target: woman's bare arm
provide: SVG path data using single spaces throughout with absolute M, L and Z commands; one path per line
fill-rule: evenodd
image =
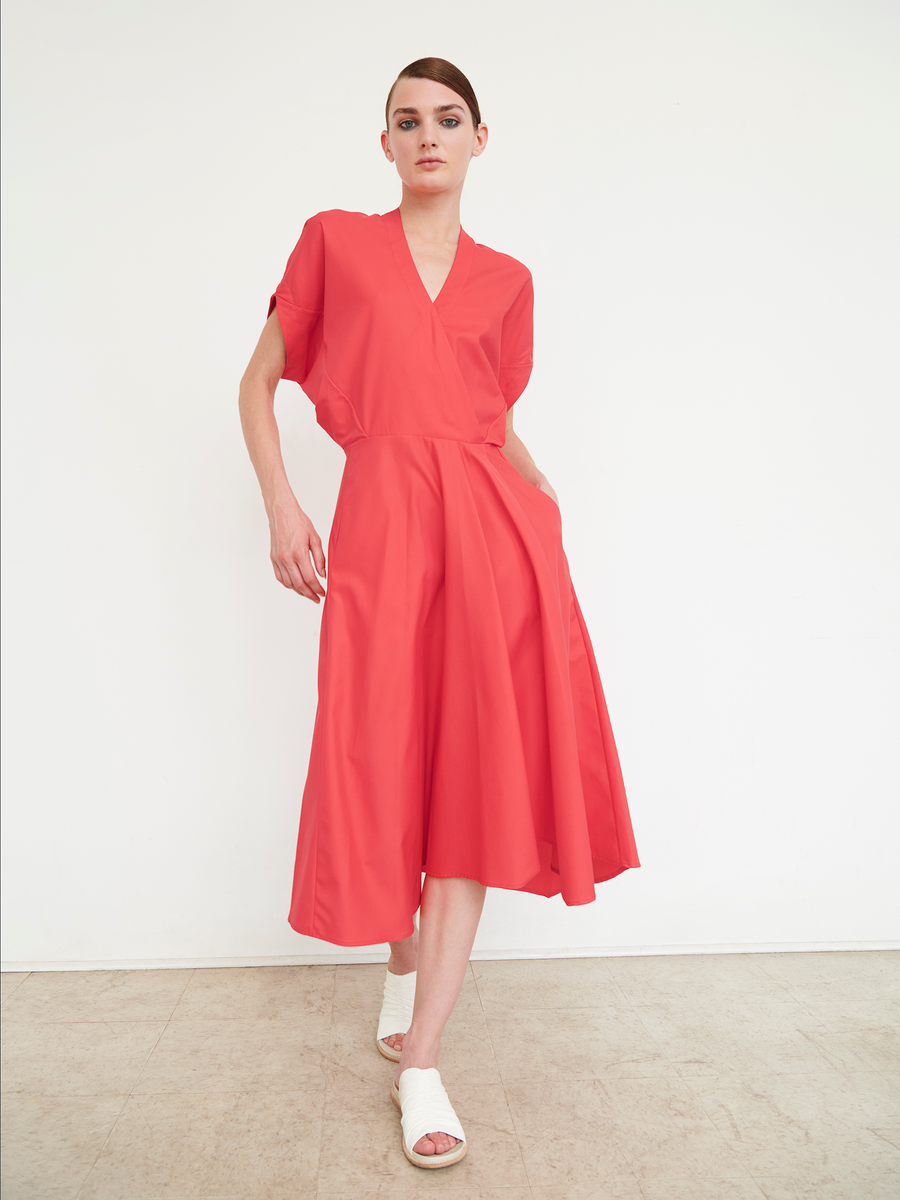
M 506 441 L 501 450 L 507 458 L 523 477 L 527 481 L 538 487 L 559 504 L 557 494 L 547 479 L 537 467 L 523 442 L 513 430 L 513 408 L 507 411 L 506 434 Z
M 321 541 L 310 519 L 300 507 L 288 481 L 281 452 L 279 433 L 274 410 L 275 389 L 285 367 L 285 346 L 276 308 L 269 317 L 240 384 L 239 407 L 244 438 L 258 479 L 270 526 L 271 542 L 270 555 L 276 577 L 284 586 L 318 603 L 325 593 L 316 574 L 326 577 L 325 558 Z

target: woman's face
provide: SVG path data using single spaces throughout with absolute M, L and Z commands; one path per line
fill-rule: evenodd
M 382 145 L 387 159 L 395 163 L 401 179 L 406 186 L 416 193 L 438 193 L 461 188 L 471 159 L 481 154 L 487 143 L 487 126 L 483 123 L 475 129 L 466 102 L 448 87 L 432 80 L 404 77 L 396 84 L 390 101 L 388 130 L 382 134 Z

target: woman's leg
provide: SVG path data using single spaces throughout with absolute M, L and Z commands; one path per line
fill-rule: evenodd
M 464 978 L 483 906 L 486 890 L 484 885 L 471 879 L 456 877 L 445 878 L 426 875 L 421 899 L 415 1003 L 411 1027 L 402 1041 L 401 1057 L 395 1079 L 408 1067 L 426 1068 L 438 1066 L 441 1035 L 458 997 Z M 456 1144 L 456 1139 L 438 1131 L 421 1138 L 414 1148 L 420 1154 L 444 1152 Z

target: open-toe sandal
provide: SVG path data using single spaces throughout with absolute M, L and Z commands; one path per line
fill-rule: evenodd
M 462 1159 L 468 1150 L 464 1132 L 441 1081 L 437 1068 L 407 1068 L 400 1074 L 399 1085 L 391 1085 L 391 1097 L 401 1114 L 401 1143 L 405 1156 L 414 1165 L 428 1169 L 434 1169 L 452 1165 Z M 446 1152 L 423 1155 L 416 1152 L 413 1148 L 419 1140 L 427 1134 L 441 1132 L 458 1139 L 457 1144 Z
M 387 971 L 385 980 L 382 1006 L 376 1034 L 376 1047 L 382 1055 L 393 1062 L 399 1062 L 401 1052 L 392 1048 L 383 1040 L 388 1036 L 408 1033 L 412 1018 L 416 981 L 416 972 L 411 972 L 405 975 L 396 975 Z

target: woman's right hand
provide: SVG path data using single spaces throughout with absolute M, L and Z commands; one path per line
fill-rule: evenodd
M 325 594 L 316 573 L 324 579 L 326 575 L 326 564 L 321 540 L 308 516 L 304 512 L 292 496 L 272 505 L 268 512 L 271 538 L 270 556 L 277 580 L 284 586 L 317 603 Z
M 315 572 L 325 579 L 325 558 L 320 539 L 311 521 L 299 506 L 287 478 L 281 453 L 278 429 L 274 411 L 275 390 L 285 368 L 286 353 L 277 307 L 272 311 L 264 327 L 253 355 L 241 381 L 239 403 L 243 433 L 260 485 L 270 525 L 271 543 L 270 555 L 276 577 L 282 585 L 317 603 L 326 595 Z

